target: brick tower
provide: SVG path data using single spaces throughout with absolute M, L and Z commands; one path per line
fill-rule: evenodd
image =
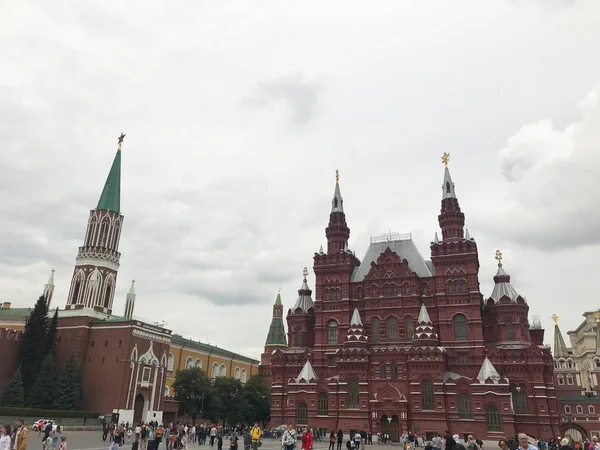
M 69 294 L 66 309 L 94 308 L 99 311 L 110 314 L 112 309 L 120 257 L 118 249 L 122 229 L 123 217 L 120 213 L 121 146 L 125 135 L 121 134 L 118 141 L 118 149 L 96 209 L 90 211 L 84 243 L 79 249 L 74 270 Z

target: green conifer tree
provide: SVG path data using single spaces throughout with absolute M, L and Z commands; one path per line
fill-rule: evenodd
M 52 409 L 54 405 L 54 401 L 57 386 L 55 372 L 55 366 L 54 359 L 50 353 L 45 358 L 36 381 L 31 390 L 28 400 L 31 407 L 45 409 Z
M 26 323 L 21 339 L 19 362 L 21 369 L 22 378 L 26 404 L 28 404 L 29 395 L 38 375 L 46 354 L 47 346 L 46 342 L 47 332 L 47 304 L 44 296 L 40 296 Z
M 21 371 L 21 367 L 18 367 L 6 387 L 0 399 L 0 405 L 7 407 L 23 407 L 24 403 L 24 395 Z
M 78 368 L 74 354 L 71 354 L 68 359 L 64 370 L 59 381 L 55 399 L 55 409 L 64 410 L 79 410 L 81 403 L 81 382 L 80 377 L 81 373 Z
M 56 361 L 57 336 L 58 314 L 58 308 L 56 308 L 54 314 L 50 323 L 47 329 L 46 336 L 46 354 L 51 354 Z

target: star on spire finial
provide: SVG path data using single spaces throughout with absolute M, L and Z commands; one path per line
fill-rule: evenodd
M 339 170 L 336 169 L 335 174 L 336 172 L 336 184 L 339 184 Z
M 442 157 L 441 158 L 441 159 L 445 166 L 445 168 L 448 168 L 448 163 L 450 158 L 450 154 L 448 152 L 444 152 Z
M 558 323 L 559 316 L 558 316 L 555 314 L 554 313 L 551 317 L 555 324 L 556 326 Z
M 600 323 L 600 310 L 594 312 L 595 320 L 596 323 Z
M 308 276 L 308 271 L 307 267 L 304 267 L 303 272 L 304 279 L 306 280 L 307 274 Z
M 495 259 L 498 261 L 498 265 L 501 266 L 501 261 L 503 258 L 502 252 L 498 249 L 497 249 L 495 253 Z
M 126 135 L 127 134 L 122 133 L 121 134 L 118 138 L 118 149 L 120 150 L 124 139 Z

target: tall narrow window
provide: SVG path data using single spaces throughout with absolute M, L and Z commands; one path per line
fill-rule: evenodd
M 406 295 L 410 294 L 410 285 L 408 283 L 404 283 L 403 286 L 403 294 Z
M 327 328 L 328 344 L 337 344 L 338 342 L 338 323 L 333 320 L 332 320 L 328 323 Z
M 450 294 L 454 294 L 454 282 L 451 280 L 447 282 L 447 293 Z
M 100 236 L 99 246 L 105 246 L 108 229 L 108 224 L 105 218 L 102 223 L 101 227 Z
M 372 288 L 372 297 L 377 297 L 378 295 L 378 290 L 376 285 L 373 285 Z
M 513 407 L 516 414 L 528 414 L 527 399 L 525 389 L 521 386 L 512 388 L 512 395 Z
M 512 341 L 515 339 L 513 327 L 513 324 L 510 322 L 505 322 L 507 340 Z
M 299 402 L 297 406 L 297 424 L 300 425 L 307 425 L 308 421 L 308 408 L 306 403 L 302 402 Z
M 169 353 L 167 363 L 167 370 L 169 371 L 173 371 L 174 361 L 174 357 L 173 353 Z
M 429 293 L 429 284 L 425 282 L 424 281 L 421 285 L 421 294 L 424 295 L 428 295 Z
M 386 379 L 386 366 L 385 362 L 381 362 L 379 366 L 379 378 L 383 380 Z
M 214 362 L 212 368 L 212 378 L 214 379 L 218 377 L 219 375 L 219 367 L 218 363 Z
M 398 371 L 397 364 L 396 362 L 392 362 L 391 365 L 391 379 L 393 380 L 397 380 L 398 378 Z
M 487 431 L 494 432 L 498 432 L 502 431 L 501 420 L 500 414 L 498 408 L 493 405 L 489 405 L 486 409 L 486 419 Z
M 454 319 L 454 333 L 456 341 L 465 341 L 468 339 L 467 330 L 467 324 L 466 317 L 462 315 L 456 315 Z
M 433 385 L 432 381 L 428 380 L 423 380 L 421 383 L 422 408 L 422 410 L 434 410 L 434 396 Z
M 387 342 L 391 342 L 393 343 L 398 342 L 398 323 L 396 318 L 392 317 L 387 320 Z
M 459 415 L 459 419 L 473 419 L 472 411 L 472 407 L 471 400 L 470 396 L 466 393 L 459 394 L 458 401 Z
M 327 416 L 328 414 L 328 398 L 327 394 L 323 393 L 320 393 L 318 397 L 318 406 L 317 415 L 323 416 Z
M 413 319 L 410 315 L 405 318 L 405 339 L 407 343 L 413 342 L 414 331 L 413 324 Z
M 364 298 L 364 294 L 363 289 L 364 288 L 361 287 L 357 288 L 357 299 L 362 300 Z
M 189 356 L 186 360 L 186 363 L 185 368 L 188 369 L 189 369 L 193 367 L 193 359 L 190 357 Z
M 80 280 L 77 280 L 74 287 L 72 299 L 72 304 L 77 304 L 80 290 L 81 283 Z
M 347 385 L 348 391 L 348 409 L 355 409 L 359 408 L 359 386 L 357 380 L 350 380 Z
M 302 347 L 303 343 L 302 342 L 302 330 L 298 329 L 297 331 L 296 329 L 296 346 L 298 347 Z
M 112 285 L 109 283 L 108 282 L 106 289 L 104 303 L 104 307 L 107 308 L 109 307 L 111 294 L 112 292 Z
M 372 320 L 372 338 L 374 343 L 380 343 L 381 338 L 380 335 L 380 323 L 379 319 L 375 318 L 373 319 Z

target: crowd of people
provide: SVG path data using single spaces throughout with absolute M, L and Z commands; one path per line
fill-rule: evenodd
M 27 450 L 29 439 L 29 430 L 25 425 L 23 419 L 20 419 L 11 424 L 0 425 L 0 450 Z M 62 428 L 59 426 L 54 427 L 52 422 L 42 423 L 38 424 L 38 435 L 41 439 L 42 450 L 68 450 L 67 441 L 66 436 L 62 435 Z

